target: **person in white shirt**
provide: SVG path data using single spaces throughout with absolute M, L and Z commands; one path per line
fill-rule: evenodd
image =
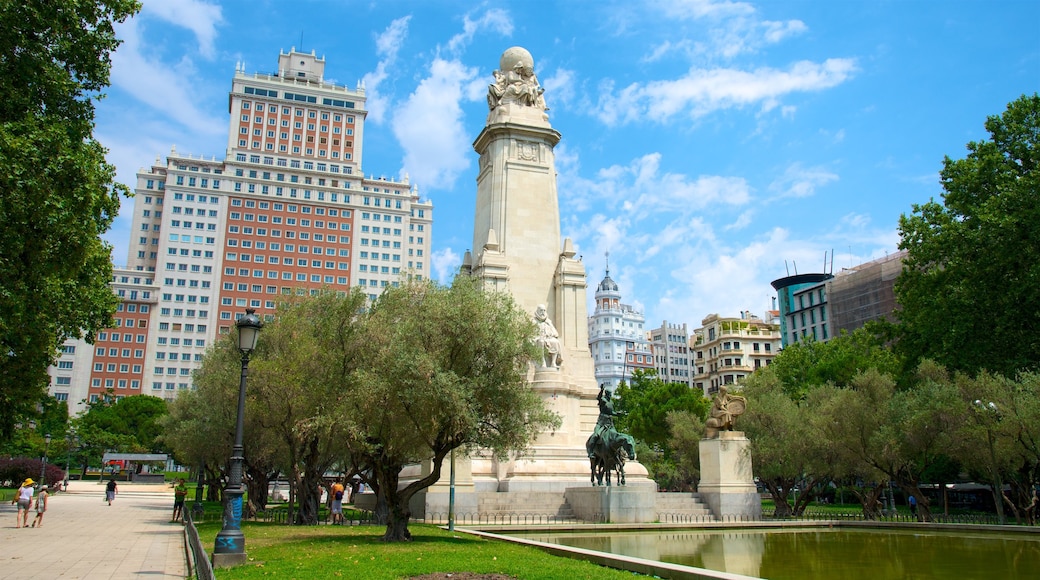
M 12 503 L 17 503 L 16 528 L 28 527 L 28 521 L 29 511 L 32 505 L 34 490 L 33 486 L 34 482 L 31 478 L 27 478 L 18 490 Z

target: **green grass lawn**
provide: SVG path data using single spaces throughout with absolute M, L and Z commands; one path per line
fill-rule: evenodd
M 380 539 L 385 528 L 381 526 L 291 526 L 246 522 L 243 526 L 249 562 L 244 566 L 216 571 L 217 579 L 290 578 L 332 578 L 397 579 L 438 572 L 448 573 L 463 572 L 504 574 L 527 580 L 552 579 L 628 579 L 645 576 L 598 566 L 587 562 L 549 555 L 537 549 L 450 532 L 431 525 L 410 524 L 413 542 L 384 544 Z M 214 522 L 199 525 L 200 538 L 210 551 L 221 524 Z

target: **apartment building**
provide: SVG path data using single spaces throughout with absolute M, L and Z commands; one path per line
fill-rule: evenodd
M 651 329 L 648 333 L 654 359 L 654 365 L 661 380 L 670 383 L 682 383 L 692 388 L 694 377 L 687 324 L 669 323 L 666 319 L 659 328 Z
M 589 346 L 593 357 L 597 383 L 614 392 L 621 382 L 629 380 L 635 370 L 655 368 L 653 354 L 644 329 L 645 315 L 629 305 L 622 303 L 618 284 L 610 277 L 608 264 L 605 275 L 595 290 L 595 309 L 588 319 Z
M 433 208 L 408 181 L 365 175 L 361 163 L 366 112 L 364 87 L 349 88 L 324 81 L 325 59 L 293 50 L 279 54 L 277 74 L 247 73 L 239 66 L 233 75 L 229 97 L 229 128 L 225 159 L 184 155 L 174 150 L 137 174 L 132 231 L 126 269 L 117 270 L 112 287 L 123 299 L 116 327 L 100 334 L 94 346 L 71 340 L 52 374 L 52 394 L 69 398 L 71 411 L 83 409 L 71 387 L 79 373 L 91 372 L 85 400 L 95 400 L 111 390 L 117 397 L 142 393 L 172 399 L 179 392 L 192 388 L 191 375 L 208 347 L 251 307 L 266 320 L 273 319 L 281 295 L 362 287 L 374 301 L 383 288 L 429 275 Z M 60 368 L 67 357 L 81 356 L 84 350 L 92 351 L 93 359 L 84 370 L 81 361 L 72 361 L 73 369 Z M 61 388 L 65 370 L 73 370 L 68 390 Z
M 703 319 L 700 327 L 693 331 L 690 344 L 695 366 L 694 386 L 710 397 L 717 393 L 720 386 L 738 384 L 757 369 L 768 365 L 781 349 L 780 324 L 768 322 L 744 310 L 739 317 L 721 317 L 717 314 L 711 314 Z

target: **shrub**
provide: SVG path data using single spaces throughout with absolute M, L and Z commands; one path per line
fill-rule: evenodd
M 0 481 L 10 487 L 19 487 L 26 478 L 31 478 L 37 482 L 40 476 L 42 463 L 41 459 L 19 458 L 0 458 Z M 65 474 L 65 470 L 49 462 L 46 467 L 46 485 L 52 486 L 63 481 Z

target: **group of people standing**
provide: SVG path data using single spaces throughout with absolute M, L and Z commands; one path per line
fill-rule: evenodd
M 31 478 L 27 478 L 19 488 L 12 503 L 17 505 L 16 524 L 16 528 L 29 528 L 28 519 L 30 511 L 33 507 L 33 500 L 35 491 L 34 482 Z M 46 511 L 49 498 L 49 493 L 46 487 L 41 484 L 39 493 L 35 499 L 35 509 L 36 515 L 32 523 L 31 527 L 42 527 L 44 514 Z

